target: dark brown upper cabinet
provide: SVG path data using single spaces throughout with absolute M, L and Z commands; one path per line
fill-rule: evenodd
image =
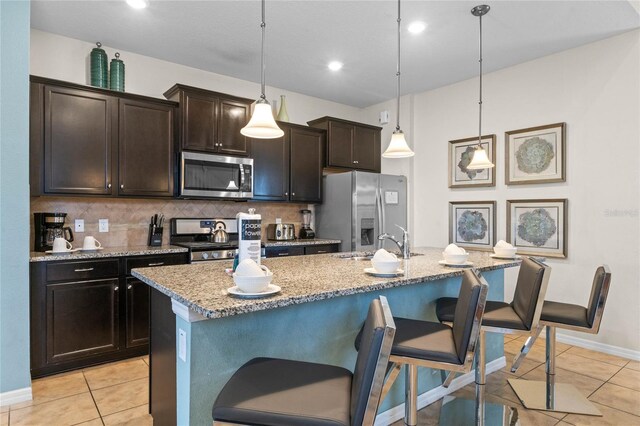
M 323 117 L 308 122 L 309 126 L 323 129 L 327 131 L 327 150 L 325 167 L 333 168 L 381 172 L 381 152 L 380 148 L 381 128 L 379 127 L 331 117 Z
M 178 114 L 180 123 L 180 147 L 185 150 L 209 152 L 229 155 L 246 156 L 250 155 L 250 145 L 248 139 L 239 132 L 248 122 L 250 118 L 252 100 L 179 84 L 176 84 L 164 94 L 165 98 L 178 102 L 180 106 Z
M 254 199 L 259 200 L 300 202 L 301 203 L 322 203 L 322 173 L 326 141 L 325 131 L 291 123 L 278 122 L 279 127 L 285 132 L 284 137 L 273 139 L 259 139 L 251 140 L 252 154 L 254 161 Z
M 117 92 L 32 76 L 31 81 L 30 124 L 30 176 L 31 196 L 71 194 L 87 195 L 173 197 L 174 166 L 175 116 L 176 104 L 170 101 Z

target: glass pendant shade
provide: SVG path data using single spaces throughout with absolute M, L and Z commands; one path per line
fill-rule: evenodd
M 284 131 L 278 127 L 273 116 L 272 108 L 267 100 L 259 99 L 255 104 L 252 116 L 248 124 L 240 130 L 241 134 L 247 137 L 259 139 L 271 139 L 281 137 L 284 135 Z
M 494 164 L 488 158 L 486 150 L 478 146 L 475 151 L 471 162 L 466 168 L 471 170 L 475 170 L 493 168 Z
M 408 145 L 405 139 L 404 133 L 399 130 L 394 131 L 390 142 L 388 147 L 382 155 L 385 158 L 406 158 L 411 157 L 415 155 Z

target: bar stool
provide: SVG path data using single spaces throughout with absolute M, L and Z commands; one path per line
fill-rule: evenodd
M 528 340 L 535 340 L 541 329 L 539 323 L 550 274 L 551 268 L 540 261 L 532 258 L 523 258 L 519 272 L 513 301 L 509 303 L 498 301 L 487 301 L 479 337 L 477 353 L 475 379 L 480 400 L 484 399 L 484 386 L 486 382 L 486 367 L 485 340 L 486 332 L 528 335 Z M 457 298 L 441 298 L 436 301 L 436 314 L 439 320 L 444 323 L 450 323 L 454 321 L 458 302 Z M 530 346 L 524 352 L 525 345 L 514 361 L 516 369 L 528 352 Z M 445 381 L 450 383 L 456 373 L 452 373 Z M 479 424 L 484 422 L 484 413 L 480 412 Z
M 580 392 L 571 384 L 555 383 L 556 332 L 557 328 L 593 334 L 598 334 L 609 290 L 611 278 L 611 273 L 608 265 L 602 265 L 596 270 L 592 285 L 590 297 L 587 307 L 572 304 L 549 301 L 544 302 L 541 317 L 540 324 L 546 327 L 546 381 L 533 381 L 518 379 L 509 379 L 509 383 L 525 407 L 530 409 L 602 416 L 599 410 Z M 529 348 L 533 345 L 531 341 Z
M 453 326 L 433 322 L 394 317 L 397 329 L 391 350 L 390 363 L 381 398 L 383 400 L 398 376 L 403 365 L 405 366 L 405 425 L 417 425 L 417 394 L 418 390 L 417 367 L 423 367 L 465 373 L 471 370 L 488 290 L 487 282 L 474 271 L 465 269 L 459 294 L 459 303 L 454 312 Z M 361 332 L 356 339 L 356 348 L 362 351 Z
M 341 367 L 291 360 L 268 358 L 255 358 L 240 367 L 225 385 L 214 403 L 212 413 L 214 424 L 227 423 L 264 426 L 299 425 L 330 426 L 374 425 L 388 359 L 395 332 L 395 325 L 386 298 L 381 296 L 370 304 L 364 327 L 361 350 L 358 354 L 354 373 Z

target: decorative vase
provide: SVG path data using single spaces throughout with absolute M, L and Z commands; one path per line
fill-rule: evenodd
M 110 84 L 109 86 L 111 90 L 124 92 L 125 88 L 125 69 L 124 62 L 119 59 L 120 55 L 117 51 L 115 57 L 111 62 L 110 69 Z
M 96 45 L 97 47 L 92 49 L 90 56 L 90 82 L 91 86 L 103 88 L 108 88 L 108 58 L 106 52 L 101 47 L 101 43 L 97 41 Z
M 289 118 L 286 105 L 286 99 L 285 95 L 281 95 L 280 98 L 281 98 L 280 103 L 280 108 L 277 116 L 277 120 L 280 121 L 285 122 L 289 122 Z

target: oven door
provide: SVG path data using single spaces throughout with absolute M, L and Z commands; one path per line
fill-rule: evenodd
M 202 197 L 219 198 L 248 199 L 253 197 L 253 159 L 233 157 L 183 151 L 181 154 L 180 171 L 181 180 L 180 185 L 180 197 Z

